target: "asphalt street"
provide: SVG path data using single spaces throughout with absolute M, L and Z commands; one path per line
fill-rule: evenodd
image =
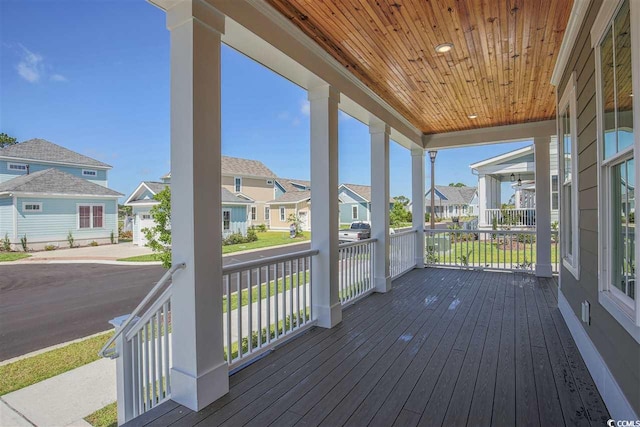
M 30 352 L 109 329 L 108 320 L 120 315 L 130 313 L 163 274 L 165 270 L 160 266 L 88 264 L 26 264 L 0 265 L 0 361 Z M 309 249 L 310 243 L 295 245 L 242 254 L 231 254 L 224 257 L 224 265 L 269 257 Z

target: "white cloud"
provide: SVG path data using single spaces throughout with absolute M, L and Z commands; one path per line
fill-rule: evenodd
M 36 53 L 32 52 L 20 44 L 22 51 L 20 60 L 16 66 L 16 69 L 19 75 L 25 80 L 31 83 L 35 83 L 39 81 L 44 71 L 43 57 Z
M 310 115 L 310 104 L 308 100 L 303 100 L 301 104 L 301 108 L 300 110 L 303 115 L 308 116 Z
M 66 82 L 68 81 L 66 77 L 60 74 L 53 74 L 50 76 L 50 80 L 56 82 Z

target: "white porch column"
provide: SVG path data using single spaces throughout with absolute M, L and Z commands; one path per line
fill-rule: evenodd
M 389 203 L 390 199 L 389 180 L 389 143 L 390 127 L 382 122 L 374 122 L 369 125 L 371 140 L 371 209 L 372 213 L 371 230 L 371 237 L 376 239 L 374 259 L 374 283 L 376 292 L 386 292 L 391 290 L 390 263 L 389 258 Z
M 478 177 L 478 194 L 479 212 L 478 214 L 479 226 L 484 226 L 491 225 L 487 223 L 487 215 L 488 201 L 487 199 L 488 195 L 487 180 L 487 176 L 481 173 Z
M 514 198 L 515 204 L 515 208 L 518 209 L 522 208 L 523 206 L 522 200 L 523 195 L 522 191 L 520 187 L 516 187 Z M 525 201 L 525 205 L 526 207 L 526 203 Z
M 412 223 L 413 229 L 417 231 L 416 246 L 416 268 L 424 268 L 425 236 L 424 232 L 425 220 L 425 154 L 424 149 L 411 149 L 412 161 Z
M 326 84 L 309 90 L 308 97 L 310 104 L 311 184 L 312 182 L 311 199 L 311 248 L 319 251 L 319 255 L 313 258 L 312 281 L 313 312 L 320 327 L 330 328 L 342 321 L 342 310 L 339 298 L 338 251 L 339 214 L 338 195 L 338 114 L 339 92 Z
M 549 138 L 539 138 L 534 138 L 535 174 L 535 184 L 536 188 L 535 195 L 536 217 L 536 276 L 541 277 L 552 277 L 551 254 L 551 223 L 550 219 L 551 215 L 550 196 L 550 169 Z
M 172 253 L 173 264 L 186 262 L 186 269 L 176 274 L 173 280 L 172 315 L 172 347 L 173 367 L 171 373 L 172 399 L 193 410 L 200 410 L 228 392 L 228 366 L 223 357 L 222 268 L 221 237 L 221 161 L 220 62 L 221 34 L 224 30 L 224 16 L 203 1 L 193 0 L 175 3 L 167 9 L 167 26 L 171 33 L 171 127 Z

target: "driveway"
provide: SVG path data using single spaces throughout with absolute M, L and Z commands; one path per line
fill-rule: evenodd
M 161 266 L 153 265 L 142 266 L 133 264 L 129 266 L 97 264 L 23 264 L 1 265 L 0 269 L 0 361 L 43 348 L 109 329 L 108 321 L 119 315 L 130 313 L 163 274 L 165 270 Z M 242 262 L 309 249 L 309 242 L 294 245 L 241 254 L 231 254 L 224 257 L 224 265 Z
M 150 254 L 152 252 L 149 248 L 142 246 L 136 246 L 129 242 L 112 245 L 111 244 L 92 247 L 93 246 L 87 246 L 70 249 L 58 249 L 54 251 L 42 251 L 32 253 L 32 256 L 21 261 L 24 262 L 50 260 L 101 260 L 115 260 L 130 257 Z

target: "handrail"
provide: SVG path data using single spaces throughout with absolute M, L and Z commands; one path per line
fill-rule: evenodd
M 148 303 L 152 298 L 166 283 L 177 271 L 186 267 L 185 262 L 174 265 L 170 268 L 143 299 L 117 330 L 113 336 L 108 340 L 98 353 L 99 356 L 103 357 L 116 358 L 119 356 L 114 348 L 109 348 L 115 341 L 126 329 L 129 324 L 135 319 L 138 314 Z
M 239 272 L 262 267 L 279 262 L 316 255 L 319 254 L 319 250 L 315 249 L 309 249 L 309 250 L 294 252 L 286 254 L 250 261 L 223 266 L 223 275 L 228 275 Z
M 536 230 L 507 230 L 479 229 L 425 229 L 424 232 L 429 234 L 452 233 L 477 233 L 500 234 L 536 234 Z
M 410 230 L 404 231 L 388 235 L 392 238 L 401 236 L 406 235 L 407 235 L 418 232 L 420 230 L 412 229 Z
M 378 239 L 376 238 L 368 238 L 370 239 L 365 239 L 353 242 L 348 242 L 340 244 L 339 245 L 339 249 L 342 249 L 355 246 L 362 245 L 370 243 L 374 243 L 378 241 Z

